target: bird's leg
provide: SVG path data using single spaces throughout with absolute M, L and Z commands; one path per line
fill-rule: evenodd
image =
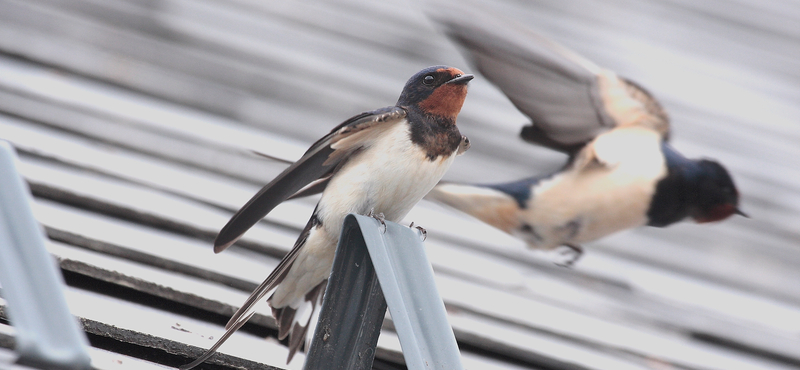
M 409 226 L 409 228 L 416 228 L 420 234 L 421 236 L 421 240 L 424 241 L 425 241 L 427 237 L 427 233 L 426 229 L 420 226 L 415 226 L 413 221 Z
M 385 217 L 383 213 L 377 213 L 376 215 L 374 208 L 372 208 L 366 216 L 371 217 L 379 221 L 382 226 L 382 233 L 385 233 L 387 230 L 387 226 L 385 222 Z
M 565 244 L 561 247 L 567 247 L 565 248 L 560 248 L 562 251 L 558 253 L 565 259 L 562 261 L 556 262 L 556 265 L 563 267 L 572 267 L 581 257 L 584 252 L 582 247 L 578 245 L 569 244 Z

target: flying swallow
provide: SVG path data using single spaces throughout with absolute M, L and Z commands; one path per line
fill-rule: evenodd
M 293 248 L 236 312 L 226 326 L 226 333 L 202 356 L 183 368 L 188 369 L 201 363 L 213 354 L 225 340 L 251 317 L 253 306 L 271 292 L 268 302 L 278 325 L 279 339 L 289 338 L 289 362 L 304 341 L 311 317 L 321 301 L 331 269 L 344 218 L 349 213 L 374 215 L 382 220 L 399 222 L 420 199 L 437 184 L 457 156 L 469 147 L 469 140 L 459 132 L 455 122 L 467 94 L 467 85 L 473 76 L 453 67 L 433 66 L 422 70 L 408 80 L 395 106 L 362 113 L 343 122 L 311 146 L 305 154 L 264 187 L 238 211 L 222 229 L 215 240 L 214 251 L 219 253 L 231 245 L 277 205 L 302 190 L 307 195 L 322 192 L 321 198 Z
M 522 140 L 569 154 L 568 164 L 556 172 L 501 184 L 479 185 L 441 183 L 427 197 L 458 209 L 525 241 L 531 248 L 549 250 L 566 245 L 572 255 L 565 265 L 573 264 L 583 252 L 580 245 L 622 230 L 645 225 L 664 227 L 689 217 L 700 223 L 722 220 L 734 214 L 745 215 L 738 208 L 738 192 L 727 170 L 716 161 L 687 159 L 669 145 L 670 123 L 668 115 L 654 96 L 637 84 L 514 22 L 482 9 L 477 12 L 460 6 L 432 15 L 450 38 L 458 44 L 475 67 L 502 91 L 520 111 L 533 121 L 521 130 Z

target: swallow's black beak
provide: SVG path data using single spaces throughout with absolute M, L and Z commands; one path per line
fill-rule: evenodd
M 474 75 L 470 74 L 464 74 L 459 76 L 458 76 L 446 82 L 446 84 L 465 84 L 467 83 L 474 78 Z
M 750 218 L 750 216 L 741 210 L 737 208 L 735 211 L 735 214 L 742 216 L 746 218 Z

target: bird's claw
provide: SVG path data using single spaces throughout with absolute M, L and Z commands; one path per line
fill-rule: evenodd
M 383 213 L 375 213 L 373 207 L 366 216 L 371 217 L 379 221 L 382 227 L 382 233 L 386 233 L 387 229 L 387 226 L 385 222 L 385 217 Z
M 415 226 L 414 222 L 410 222 L 412 223 L 409 226 L 409 228 L 416 228 L 419 233 L 420 233 L 421 239 L 424 242 L 426 240 L 427 236 L 427 230 L 424 228 L 420 226 Z
M 562 250 L 558 253 L 564 259 L 555 263 L 555 264 L 561 267 L 565 267 L 570 268 L 580 259 L 584 252 L 582 247 L 577 245 L 566 244 L 558 248 Z

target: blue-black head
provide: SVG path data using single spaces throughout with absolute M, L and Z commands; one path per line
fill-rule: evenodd
M 648 212 L 648 225 L 662 227 L 675 223 L 687 217 L 691 217 L 698 223 L 720 221 L 734 214 L 738 214 L 747 217 L 744 213 L 738 209 L 739 195 L 731 177 L 727 170 L 717 162 L 706 159 L 696 160 L 686 158 L 666 143 L 662 143 L 662 147 L 668 170 L 667 176 L 659 181 Z
M 742 211 L 738 209 L 739 195 L 737 190 L 729 173 L 723 166 L 716 162 L 711 160 L 704 159 L 696 161 L 697 167 L 693 181 L 696 189 L 693 200 L 694 208 L 689 214 L 696 222 L 701 223 L 719 221 L 724 219 L 734 214 L 746 216 Z
M 470 74 L 464 74 L 460 69 L 444 66 L 434 66 L 423 69 L 408 80 L 400 96 L 396 105 L 404 108 L 417 110 L 424 114 L 442 117 L 454 120 L 460 111 L 466 97 L 468 83 L 474 76 Z

